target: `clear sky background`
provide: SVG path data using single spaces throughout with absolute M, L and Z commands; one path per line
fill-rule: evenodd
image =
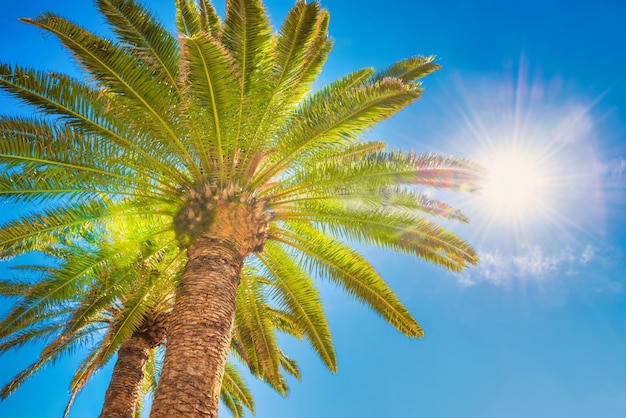
M 461 207 L 473 219 L 470 225 L 448 225 L 479 249 L 482 264 L 462 274 L 453 274 L 418 260 L 368 248 L 363 249 L 426 330 L 423 340 L 408 340 L 372 313 L 325 283 L 320 284 L 338 354 L 339 374 L 330 374 L 307 345 L 290 339 L 281 340 L 286 352 L 300 362 L 304 380 L 291 382 L 291 393 L 285 400 L 261 383 L 250 379 L 259 418 L 328 417 L 533 418 L 620 418 L 626 416 L 626 131 L 626 4 L 619 0 L 576 0 L 372 1 L 323 0 L 331 15 L 330 34 L 336 43 L 319 85 L 350 71 L 367 66 L 382 67 L 400 58 L 421 54 L 436 54 L 443 69 L 425 80 L 425 98 L 368 134 L 368 138 L 388 140 L 394 147 L 477 158 L 486 163 L 512 146 L 529 153 L 544 173 L 540 197 L 526 210 L 495 211 L 492 202 L 466 196 L 440 195 Z M 33 17 L 45 10 L 55 11 L 95 31 L 107 33 L 89 0 L 0 0 L 0 61 L 72 73 L 76 68 L 53 38 L 15 20 L 19 17 Z M 68 382 L 78 360 L 69 358 L 43 371 L 0 405 L 0 417 L 59 417 L 68 398 Z M 98 374 L 77 399 L 71 417 L 97 417 L 111 371 L 110 367 Z M 4 384 L 36 358 L 37 346 L 0 357 L 0 384 Z M 289 0 L 266 0 L 273 22 L 278 26 L 293 3 Z M 150 6 L 173 28 L 173 0 L 150 0 Z M 0 114 L 15 114 L 29 110 L 0 95 Z M 0 205 L 0 222 L 15 215 L 15 209 Z M 0 300 L 0 312 L 9 308 L 7 302 Z M 223 12 L 223 1 L 215 2 L 217 9 Z M 519 177 L 533 175 L 520 169 Z

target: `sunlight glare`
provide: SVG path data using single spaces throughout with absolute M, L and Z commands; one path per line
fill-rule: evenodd
M 490 213 L 499 219 L 508 220 L 518 220 L 531 216 L 547 203 L 546 188 L 547 173 L 541 165 L 539 157 L 526 150 L 512 147 L 495 152 L 481 160 L 487 170 L 487 178 L 481 193 L 489 209 Z

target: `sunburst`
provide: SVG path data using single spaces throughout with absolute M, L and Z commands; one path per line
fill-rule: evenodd
M 591 111 L 597 101 L 585 100 L 564 90 L 552 81 L 530 80 L 521 63 L 518 75 L 505 80 L 490 77 L 469 82 L 455 79 L 455 104 L 449 107 L 449 120 L 457 120 L 449 126 L 455 130 L 447 136 L 455 154 L 465 155 L 481 163 L 487 170 L 486 182 L 480 194 L 462 204 L 480 235 L 500 243 L 541 239 L 550 241 L 552 236 L 569 237 L 575 231 L 598 231 L 603 221 L 603 208 L 606 204 L 602 196 L 601 166 L 596 148 L 596 123 Z

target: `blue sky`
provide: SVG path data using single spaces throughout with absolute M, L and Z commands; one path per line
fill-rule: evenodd
M 623 25 L 626 6 L 617 0 L 576 1 L 544 0 L 517 2 L 488 0 L 420 2 L 404 0 L 392 2 L 326 0 L 321 3 L 331 14 L 330 34 L 336 43 L 320 82 L 326 82 L 352 70 L 368 66 L 381 67 L 414 54 L 436 54 L 443 69 L 425 80 L 425 98 L 367 135 L 371 138 L 388 140 L 393 146 L 424 152 L 432 151 L 487 160 L 507 149 L 528 150 L 544 172 L 541 197 L 533 207 L 507 217 L 493 211 L 493 202 L 465 196 L 443 195 L 470 215 L 471 225 L 448 225 L 475 245 L 481 254 L 482 264 L 462 274 L 452 274 L 421 261 L 372 249 L 363 249 L 426 330 L 423 340 L 408 340 L 375 315 L 326 284 L 320 284 L 338 354 L 339 374 L 330 374 L 307 345 L 285 338 L 285 351 L 301 363 L 303 382 L 292 382 L 290 396 L 284 400 L 261 383 L 250 380 L 260 418 L 338 417 L 381 418 L 392 417 L 474 418 L 623 417 L 626 410 L 626 152 L 626 30 Z M 94 30 L 105 30 L 89 0 L 3 2 L 0 18 L 0 61 L 68 72 L 76 69 L 53 39 L 15 20 L 51 9 Z M 0 405 L 0 417 L 59 417 L 67 399 L 67 384 L 77 360 L 69 358 L 43 371 Z M 77 400 L 71 417 L 98 415 L 111 368 L 99 373 Z M 35 359 L 35 347 L 0 357 L 0 385 Z M 281 23 L 292 1 L 266 0 L 274 23 Z M 171 28 L 173 20 L 172 0 L 149 2 Z M 0 114 L 28 111 L 0 95 Z M 0 207 L 0 220 L 14 215 L 15 211 Z M 214 4 L 223 11 L 223 1 Z M 0 311 L 8 307 L 0 300 Z

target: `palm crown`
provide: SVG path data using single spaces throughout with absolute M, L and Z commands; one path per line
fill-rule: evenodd
M 273 34 L 261 0 L 228 0 L 223 23 L 208 0 L 176 0 L 178 38 L 166 31 L 147 9 L 131 0 L 95 0 L 112 28 L 117 40 L 106 40 L 52 13 L 24 20 L 56 36 L 85 70 L 89 81 L 5 65 L 0 66 L 0 87 L 37 108 L 48 117 L 0 119 L 0 163 L 4 167 L 0 187 L 3 198 L 20 202 L 37 201 L 39 212 L 6 224 L 0 232 L 0 256 L 8 257 L 37 250 L 64 237 L 78 235 L 94 228 L 108 228 L 119 219 L 146 226 L 132 237 L 137 242 L 161 242 L 159 250 L 186 261 L 177 294 L 162 381 L 153 408 L 153 416 L 166 416 L 174 391 L 194 398 L 194 388 L 176 386 L 194 355 L 190 345 L 208 344 L 205 367 L 215 371 L 196 377 L 218 388 L 230 341 L 233 318 L 260 332 L 236 335 L 265 354 L 248 362 L 276 374 L 282 361 L 267 325 L 280 314 L 298 319 L 299 329 L 333 371 L 336 367 L 334 353 L 311 273 L 333 279 L 348 293 L 368 305 L 406 335 L 420 337 L 422 329 L 371 265 L 344 241 L 366 243 L 415 255 L 455 271 L 477 262 L 477 255 L 467 243 L 423 215 L 466 221 L 460 212 L 423 194 L 418 185 L 472 191 L 479 169 L 467 160 L 431 155 L 419 155 L 386 149 L 385 143 L 360 141 L 362 133 L 421 97 L 420 78 L 438 69 L 431 56 L 404 59 L 383 70 L 364 69 L 349 74 L 313 93 L 310 87 L 323 66 L 332 44 L 327 35 L 329 14 L 316 3 L 296 2 L 277 34 Z M 63 277 L 64 283 L 53 291 L 35 289 L 30 296 L 42 298 L 42 307 L 75 291 L 81 276 L 98 269 L 112 254 L 102 254 Z M 273 303 L 264 310 L 243 309 L 265 298 Z M 37 314 L 37 309 L 15 310 L 15 321 Z M 198 408 L 215 409 L 215 401 Z M 124 248 L 113 256 L 124 257 Z

